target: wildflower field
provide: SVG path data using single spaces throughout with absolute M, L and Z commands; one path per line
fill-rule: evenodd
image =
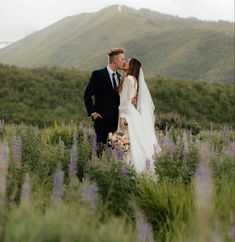
M 101 159 L 97 159 L 95 153 L 96 146 L 94 130 L 87 124 L 77 125 L 73 123 L 61 124 L 56 124 L 52 127 L 39 129 L 33 126 L 23 124 L 13 125 L 0 121 L 0 242 L 9 242 L 133 242 L 232 242 L 235 238 L 234 206 L 235 202 L 234 187 L 235 171 L 234 160 L 235 144 L 234 131 L 229 127 L 218 129 L 201 130 L 197 134 L 191 130 L 170 128 L 165 130 L 157 131 L 159 143 L 163 151 L 155 157 L 155 176 L 147 173 L 137 174 L 132 167 L 122 161 L 122 154 L 118 151 L 107 148 L 105 153 Z

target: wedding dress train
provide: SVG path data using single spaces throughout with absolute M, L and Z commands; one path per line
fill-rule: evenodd
M 130 141 L 130 148 L 124 158 L 127 163 L 133 165 L 136 171 L 139 172 L 147 171 L 154 172 L 154 163 L 156 156 L 162 150 L 158 144 L 154 126 L 154 107 L 151 96 L 148 89 L 144 79 L 143 72 L 141 68 L 139 78 L 139 86 L 137 108 L 131 102 L 133 97 L 137 96 L 137 81 L 135 77 L 130 75 L 125 78 L 120 95 L 119 117 L 125 118 L 126 122 L 128 123 L 128 127 L 127 131 L 125 131 Z M 120 130 L 120 122 L 117 129 Z

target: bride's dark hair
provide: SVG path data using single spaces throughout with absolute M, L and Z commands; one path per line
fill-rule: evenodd
M 137 82 L 139 78 L 139 74 L 141 66 L 142 65 L 140 61 L 134 58 L 131 58 L 129 62 L 129 69 L 127 73 L 127 75 L 131 75 L 135 77 L 137 80 Z
M 139 86 L 139 75 L 140 69 L 142 65 L 140 61 L 134 58 L 131 58 L 129 61 L 129 68 L 126 74 L 126 76 L 131 75 L 135 77 L 137 81 L 137 85 Z M 120 84 L 116 89 L 118 92 L 121 92 L 124 79 L 123 79 Z M 138 93 L 138 89 L 137 87 L 137 91 Z

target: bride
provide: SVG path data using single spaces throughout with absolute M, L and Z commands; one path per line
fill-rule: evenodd
M 154 124 L 155 120 L 154 115 L 154 110 L 155 108 L 149 91 L 145 81 L 143 71 L 141 67 L 141 63 L 135 58 L 130 58 L 126 64 L 124 69 L 126 77 L 121 83 L 119 89 L 120 95 L 119 118 L 118 130 L 126 133 L 129 138 L 130 144 L 130 148 L 125 156 L 125 161 L 133 166 L 137 172 L 147 171 L 154 172 L 154 166 L 155 156 L 162 150 L 158 144 L 155 132 Z M 133 98 L 136 98 L 136 105 L 133 104 Z

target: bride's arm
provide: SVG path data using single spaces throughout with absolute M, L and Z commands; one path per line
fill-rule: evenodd
M 119 114 L 121 118 L 125 118 L 127 114 L 128 115 L 129 114 L 129 110 L 128 106 L 130 102 L 129 97 L 129 81 L 126 77 L 123 83 L 122 90 L 120 93 L 120 101 L 119 110 Z
M 122 126 L 124 122 L 126 117 L 129 113 L 129 108 L 128 106 L 130 102 L 129 93 L 129 89 L 130 89 L 129 85 L 129 81 L 126 77 L 123 83 L 122 90 L 120 94 L 120 100 L 119 111 L 120 121 L 120 125 Z

